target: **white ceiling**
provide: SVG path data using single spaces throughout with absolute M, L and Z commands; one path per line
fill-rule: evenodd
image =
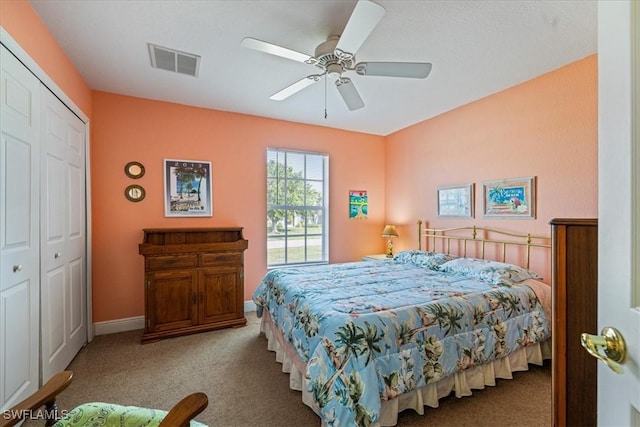
M 341 33 L 355 5 L 355 0 L 197 0 L 90 1 L 86 0 L 30 0 L 31 5 L 92 89 L 119 94 L 381 135 L 385 135 L 525 81 L 592 54 L 597 50 L 597 5 L 595 0 L 434 1 L 376 0 L 387 12 L 357 53 L 357 61 L 398 61 L 431 62 L 434 68 L 426 79 L 408 79 L 348 74 L 366 104 L 361 110 L 349 111 L 331 81 L 326 88 L 327 119 L 325 119 L 325 79 L 282 101 L 271 101 L 269 96 L 309 74 L 317 74 L 317 67 L 241 47 L 243 37 L 252 37 L 312 55 L 316 46 L 330 35 Z M 198 78 L 151 68 L 147 42 L 202 56 Z

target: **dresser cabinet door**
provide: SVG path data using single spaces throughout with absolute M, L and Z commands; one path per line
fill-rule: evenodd
M 158 332 L 197 325 L 198 298 L 197 274 L 195 270 L 176 270 L 174 271 L 160 271 L 147 274 L 147 316 L 148 322 L 147 333 Z
M 199 284 L 201 299 L 201 304 L 199 308 L 199 323 L 203 324 L 236 319 L 243 316 L 242 306 L 243 290 L 241 277 L 242 267 L 229 267 L 211 268 L 201 269 L 199 272 Z

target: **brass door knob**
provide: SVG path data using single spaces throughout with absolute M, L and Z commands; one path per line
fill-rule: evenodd
M 585 333 L 581 333 L 581 344 L 587 351 L 591 355 L 602 361 L 611 369 L 618 374 L 622 374 L 623 370 L 620 364 L 623 362 L 626 356 L 626 346 L 625 341 L 622 335 L 617 329 L 610 327 L 604 327 L 601 332 L 601 336 L 592 335 Z M 599 349 L 601 346 L 604 350 L 604 354 L 600 353 Z

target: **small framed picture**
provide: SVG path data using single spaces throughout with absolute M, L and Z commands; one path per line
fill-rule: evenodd
M 368 215 L 368 198 L 366 190 L 349 190 L 349 219 L 366 219 Z
M 470 184 L 466 184 L 446 186 L 441 186 L 437 188 L 437 207 L 438 217 L 459 218 L 474 218 L 474 183 Z
M 535 218 L 535 177 L 524 177 L 522 178 L 507 179 L 483 182 L 483 195 L 484 217 L 490 218 L 531 219 Z
M 165 217 L 195 217 L 212 216 L 212 162 L 195 160 L 164 159 L 164 193 Z

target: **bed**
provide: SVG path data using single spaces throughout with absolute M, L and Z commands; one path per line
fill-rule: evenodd
M 302 400 L 319 415 L 322 425 L 335 426 L 396 425 L 399 411 L 411 408 L 423 415 L 425 405 L 437 408 L 439 399 L 454 392 L 459 397 L 472 395 L 472 390 L 495 384 L 495 378 L 511 379 L 514 371 L 527 370 L 529 364 L 543 365 L 543 360 L 550 357 L 550 287 L 542 281 L 540 275 L 529 269 L 532 249 L 549 252 L 549 238 L 474 227 L 455 228 L 440 230 L 425 228 L 418 221 L 418 249 L 399 252 L 393 259 L 276 269 L 268 272 L 257 288 L 253 297 L 269 349 L 276 352 L 276 359 L 290 375 L 290 387 L 302 392 Z M 507 261 L 512 252 L 523 259 L 519 266 Z

